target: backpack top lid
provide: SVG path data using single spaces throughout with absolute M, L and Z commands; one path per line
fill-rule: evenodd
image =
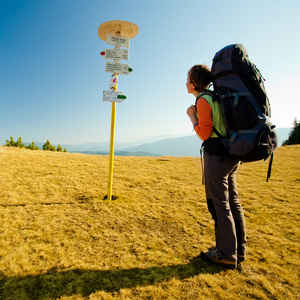
M 213 76 L 218 76 L 225 72 L 233 72 L 241 74 L 249 74 L 254 66 L 250 60 L 247 52 L 245 48 L 242 44 L 233 44 L 225 47 L 218 51 L 214 56 L 212 65 L 211 72 Z

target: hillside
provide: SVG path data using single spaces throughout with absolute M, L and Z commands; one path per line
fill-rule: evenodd
M 199 156 L 199 152 L 202 142 L 195 134 L 188 134 L 190 135 L 181 136 L 157 137 L 153 137 L 148 139 L 137 141 L 133 143 L 115 143 L 115 154 L 123 156 L 170 156 L 183 157 L 188 156 L 197 157 Z M 76 152 L 90 154 L 108 155 L 109 151 L 109 142 L 104 143 L 90 143 L 79 145 L 62 145 L 70 152 Z M 278 145 L 280 146 L 284 140 L 288 138 L 291 128 L 277 128 L 278 140 Z
M 202 140 L 198 138 L 196 134 L 187 136 L 174 138 L 170 138 L 161 140 L 155 142 L 143 144 L 133 147 L 125 148 L 123 152 L 128 152 L 133 153 L 142 151 L 150 153 L 153 153 L 157 155 L 167 155 L 179 157 L 183 157 L 187 156 L 198 157 L 200 148 L 202 143 Z M 277 128 L 278 140 L 279 147 L 285 139 L 286 140 L 291 129 L 289 128 Z
M 192 157 L 127 157 L 115 156 L 113 191 L 116 201 L 103 200 L 107 192 L 108 156 L 37 151 L 0 147 L 0 214 L 2 225 L 0 229 L 0 299 L 44 299 L 191 299 L 296 299 L 300 297 L 299 277 L 300 273 L 299 252 L 299 193 L 300 171 L 299 162 L 300 146 L 289 146 L 276 149 L 271 179 L 266 183 L 268 161 L 242 164 L 238 174 L 239 193 L 245 211 L 248 239 L 246 260 L 238 270 L 227 270 L 207 264 L 197 257 L 203 251 L 214 245 L 213 223 L 207 210 L 203 186 L 201 184 L 201 171 L 199 159 Z

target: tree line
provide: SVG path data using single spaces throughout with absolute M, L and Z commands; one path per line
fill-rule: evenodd
M 15 142 L 13 138 L 11 135 L 10 140 L 6 139 L 6 145 L 4 146 L 11 147 L 15 147 L 28 149 L 35 150 L 40 150 L 39 146 L 36 146 L 34 142 L 34 141 L 28 145 L 26 145 L 23 142 L 21 137 L 16 141 Z M 46 151 L 50 151 L 67 152 L 66 148 L 62 149 L 61 145 L 56 146 L 51 144 L 49 140 L 48 139 L 44 145 L 43 144 L 42 150 Z
M 283 147 L 285 145 L 289 145 L 300 144 L 300 121 L 297 121 L 297 119 L 295 119 L 293 125 L 293 127 L 289 135 L 289 138 L 282 143 Z M 40 150 L 39 146 L 35 145 L 34 141 L 28 145 L 24 144 L 21 137 L 16 141 L 15 142 L 13 138 L 11 135 L 10 140 L 6 139 L 6 146 L 11 147 L 16 147 L 29 149 L 34 150 Z M 49 151 L 67 152 L 66 148 L 62 149 L 61 145 L 56 146 L 51 144 L 49 140 L 48 139 L 44 145 L 43 144 L 42 150 Z
M 290 132 L 289 137 L 288 139 L 284 141 L 282 145 L 289 145 L 300 144 L 300 122 L 295 119 L 293 125 L 292 131 Z

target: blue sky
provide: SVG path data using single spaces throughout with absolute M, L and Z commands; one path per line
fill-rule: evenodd
M 169 134 L 183 134 L 192 132 L 191 124 L 186 114 L 186 108 L 195 101 L 192 95 L 187 94 L 185 85 L 187 72 L 192 65 L 204 63 L 210 66 L 215 52 L 229 44 L 240 42 L 246 47 L 250 58 L 258 67 L 266 80 L 265 84 L 271 104 L 273 122 L 279 127 L 291 127 L 295 118 L 300 119 L 300 101 L 298 92 L 300 81 L 299 35 L 300 23 L 299 19 L 300 1 L 257 0 L 247 1 L 234 0 L 228 1 L 186 0 L 182 1 L 158 0 L 147 1 L 57 0 L 0 0 L 0 144 L 4 144 L 6 139 L 12 136 L 17 139 L 20 135 L 25 142 L 50 140 L 52 144 L 74 144 L 109 141 L 111 122 L 111 104 L 102 100 L 102 90 L 107 90 L 111 74 L 104 71 L 105 61 L 99 53 L 106 48 L 114 48 L 98 38 L 97 31 L 101 23 L 112 20 L 125 20 L 138 24 L 139 34 L 130 41 L 129 62 L 134 71 L 130 75 L 119 75 L 118 90 L 126 94 L 128 98 L 117 106 L 116 123 L 116 142 L 129 142 L 148 137 Z

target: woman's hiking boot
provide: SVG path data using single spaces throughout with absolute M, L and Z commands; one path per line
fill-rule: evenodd
M 211 251 L 205 252 L 201 252 L 200 257 L 207 262 L 212 263 L 216 265 L 220 265 L 228 269 L 233 269 L 237 268 L 237 264 L 236 262 L 227 260 L 220 257 L 219 256 L 216 249 Z

